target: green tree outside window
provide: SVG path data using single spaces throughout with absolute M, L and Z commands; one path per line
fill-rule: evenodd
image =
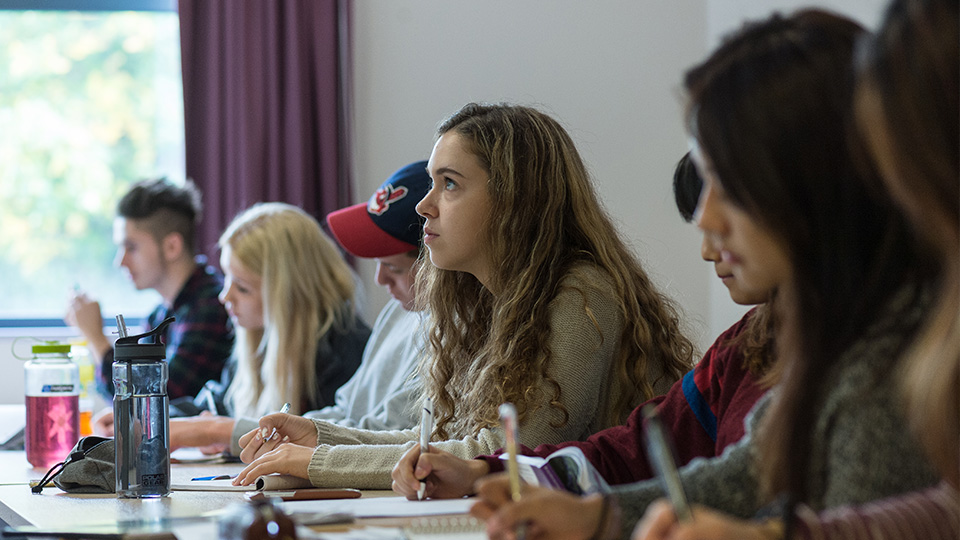
M 159 299 L 153 292 L 136 293 L 121 271 L 113 266 L 112 224 L 116 202 L 132 181 L 163 175 L 175 179 L 183 177 L 183 123 L 178 18 L 173 12 L 131 12 L 0 11 L 0 319 L 60 318 L 75 284 L 100 300 L 105 318 L 121 312 L 131 317 L 144 316 Z

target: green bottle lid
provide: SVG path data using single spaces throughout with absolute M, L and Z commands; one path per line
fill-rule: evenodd
M 57 341 L 46 341 L 41 344 L 32 345 L 32 354 L 69 354 L 71 350 L 71 346 L 68 344 L 63 344 Z

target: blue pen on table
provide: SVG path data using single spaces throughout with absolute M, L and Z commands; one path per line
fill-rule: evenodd
M 521 485 L 517 455 L 519 444 L 517 430 L 517 414 L 515 406 L 511 403 L 505 403 L 500 406 L 499 411 L 501 422 L 505 437 L 506 449 L 508 456 L 507 466 L 512 502 L 519 502 L 521 498 Z M 517 527 L 515 533 L 516 540 L 525 540 L 526 524 L 521 522 Z
M 268 441 L 272 440 L 277 434 L 277 430 L 275 426 L 269 435 L 264 437 L 264 441 Z M 291 404 L 288 402 L 283 405 L 279 411 L 279 413 L 286 413 L 291 409 Z M 263 432 L 260 433 L 263 435 Z
M 201 477 L 192 478 L 191 481 L 205 481 L 224 480 L 234 479 L 236 475 L 229 475 L 223 474 L 225 475 L 220 475 Z
M 433 410 L 431 398 L 427 397 L 424 402 L 421 414 L 420 439 L 420 454 L 429 453 L 429 442 L 432 434 L 433 426 Z M 423 500 L 425 493 L 426 485 L 425 481 L 421 480 L 419 486 L 417 494 L 419 500 Z

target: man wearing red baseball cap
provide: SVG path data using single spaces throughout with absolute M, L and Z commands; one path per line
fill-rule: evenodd
M 358 257 L 377 259 L 376 282 L 388 290 L 392 298 L 379 314 L 363 354 L 361 365 L 353 377 L 335 393 L 335 404 L 320 410 L 308 412 L 305 416 L 329 421 L 340 425 L 377 430 L 395 430 L 413 427 L 419 420 L 411 404 L 420 394 L 420 382 L 413 377 L 423 349 L 424 335 L 420 327 L 421 317 L 414 309 L 416 271 L 421 247 L 423 223 L 415 208 L 433 183 L 426 171 L 427 161 L 418 161 L 396 171 L 378 188 L 368 201 L 330 213 L 327 220 L 331 233 L 346 251 Z

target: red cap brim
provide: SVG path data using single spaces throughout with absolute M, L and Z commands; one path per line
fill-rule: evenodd
M 364 258 L 373 258 L 386 257 L 418 249 L 418 247 L 398 239 L 387 233 L 375 224 L 367 212 L 367 202 L 355 205 L 329 213 L 326 219 L 332 234 L 346 251 L 356 256 Z

